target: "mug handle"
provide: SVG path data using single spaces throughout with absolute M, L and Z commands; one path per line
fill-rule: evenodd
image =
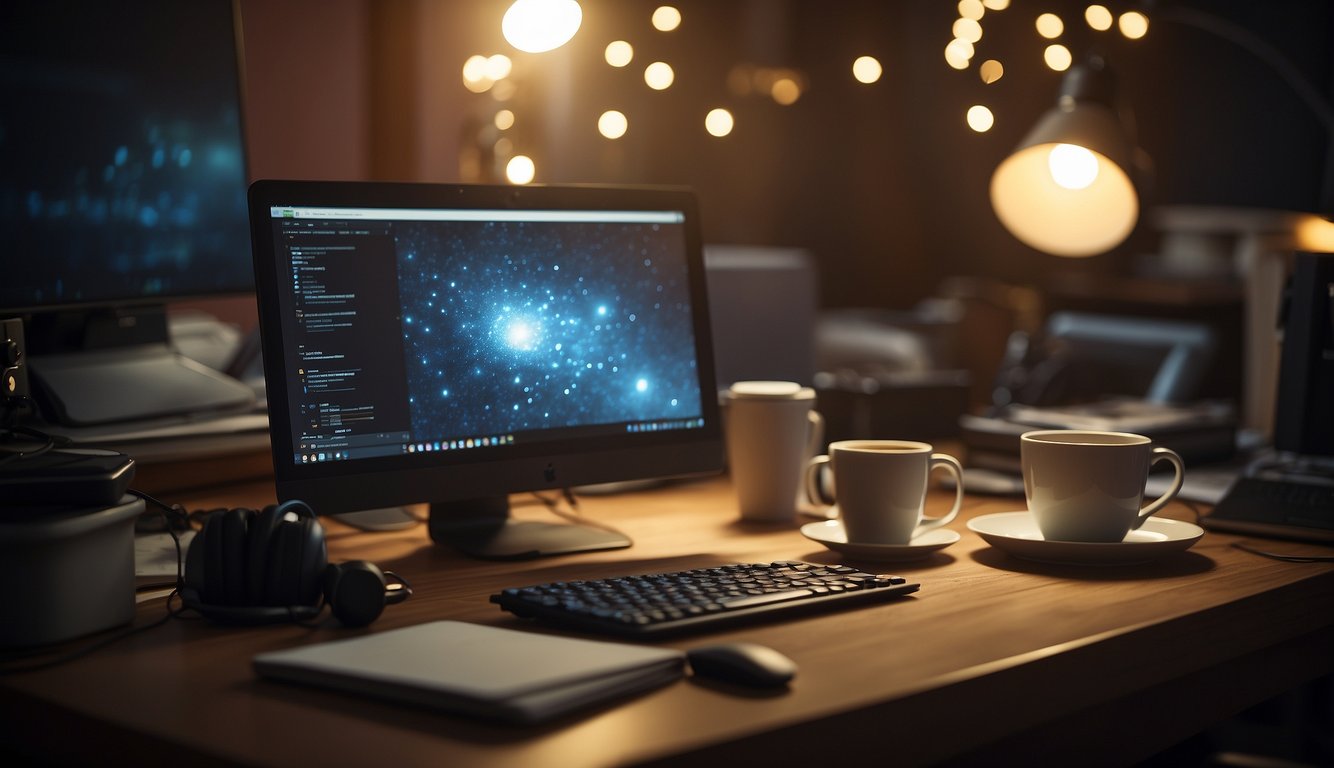
M 824 516 L 833 518 L 833 503 L 823 495 L 821 488 L 820 475 L 823 469 L 830 461 L 830 456 L 826 454 L 821 454 L 810 459 L 806 466 L 804 473 L 804 484 L 805 494 L 809 502 L 820 507 L 820 511 Z
M 1177 495 L 1181 488 L 1184 480 L 1184 462 L 1176 452 L 1163 447 L 1153 447 L 1150 466 L 1164 460 L 1168 461 L 1174 465 L 1175 476 L 1171 487 L 1159 497 L 1142 509 L 1132 529 L 1137 529 L 1151 516 L 1160 510 Z
M 822 445 L 825 425 L 823 418 L 819 412 L 812 410 L 807 412 L 807 416 L 809 424 L 808 437 L 805 455 L 807 457 L 813 457 L 819 453 Z
M 947 514 L 934 518 L 924 518 L 913 532 L 913 537 L 947 524 L 955 518 L 960 510 L 964 494 L 962 474 L 962 468 L 958 460 L 950 455 L 939 453 L 932 453 L 930 459 L 928 473 L 937 468 L 944 468 L 954 477 L 956 488 L 956 495 L 953 507 Z

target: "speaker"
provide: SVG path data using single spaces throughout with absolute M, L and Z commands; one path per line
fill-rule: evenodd
M 222 509 L 211 512 L 188 548 L 181 594 L 184 606 L 222 623 L 252 624 L 313 620 L 327 604 L 336 618 L 345 626 L 365 626 L 379 616 L 386 605 L 403 601 L 411 594 L 411 588 L 404 579 L 364 561 L 329 564 L 324 532 L 313 510 L 304 502 L 293 500 L 258 511 L 242 508 Z
M 29 386 L 27 368 L 25 358 L 26 352 L 23 331 L 23 323 L 20 318 L 0 320 L 0 400 L 16 397 L 25 397 L 29 395 Z

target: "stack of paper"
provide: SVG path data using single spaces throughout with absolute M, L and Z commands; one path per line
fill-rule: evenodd
M 332 688 L 353 693 L 512 722 L 533 723 L 614 698 L 647 690 L 684 676 L 684 654 L 676 650 L 552 636 L 451 621 L 439 621 L 391 631 L 257 655 L 252 661 L 259 676 Z

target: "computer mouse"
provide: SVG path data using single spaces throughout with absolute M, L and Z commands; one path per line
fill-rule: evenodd
M 699 647 L 688 651 L 687 658 L 694 674 L 705 678 L 752 687 L 773 688 L 785 686 L 796 674 L 797 666 L 791 659 L 774 649 L 754 643 L 736 642 Z

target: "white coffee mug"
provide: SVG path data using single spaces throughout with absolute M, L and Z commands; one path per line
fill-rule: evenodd
M 807 465 L 805 476 L 806 493 L 813 503 L 827 503 L 821 485 L 823 469 L 832 469 L 832 485 L 835 504 L 849 543 L 906 545 L 915 537 L 946 524 L 958 515 L 964 493 L 961 467 L 957 459 L 946 454 L 934 453 L 931 444 L 912 441 L 890 440 L 850 440 L 831 443 L 828 454 L 815 457 Z M 955 501 L 949 512 L 939 517 L 924 517 L 929 471 L 942 467 L 954 477 L 956 491 Z
M 765 381 L 742 381 L 732 385 L 724 396 L 724 419 L 729 469 L 737 495 L 740 515 L 743 520 L 762 522 L 790 522 L 796 518 L 802 468 L 823 442 L 823 419 L 814 409 L 816 394 L 813 389 L 793 382 Z
M 1119 542 L 1167 504 L 1180 490 L 1184 476 L 1184 464 L 1179 455 L 1166 448 L 1153 446 L 1149 437 L 1128 433 L 1073 430 L 1038 430 L 1021 435 L 1021 464 L 1028 507 L 1045 539 L 1082 542 Z M 1170 488 L 1156 500 L 1141 508 L 1150 466 L 1160 461 L 1169 461 L 1175 469 L 1175 478 Z

